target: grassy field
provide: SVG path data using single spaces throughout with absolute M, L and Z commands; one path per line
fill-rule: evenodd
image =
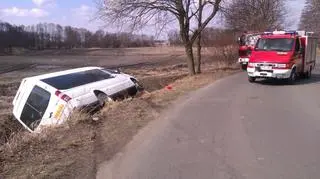
M 26 54 L 22 56 L 0 56 L 0 63 L 0 171 L 0 175 L 9 178 L 21 177 L 26 178 L 80 178 L 94 178 L 97 166 L 102 162 L 109 159 L 123 147 L 137 132 L 140 128 L 144 126 L 151 120 L 157 119 L 160 113 L 168 107 L 179 96 L 208 84 L 219 78 L 238 72 L 238 67 L 233 63 L 236 59 L 233 49 L 222 50 L 210 48 L 204 49 L 203 68 L 203 74 L 193 77 L 188 77 L 183 48 L 159 48 L 115 49 L 78 49 L 67 51 L 48 51 Z M 11 113 L 12 109 L 11 103 L 22 78 L 26 77 L 75 67 L 87 66 L 88 65 L 110 67 L 121 66 L 124 72 L 134 75 L 142 82 L 146 89 L 145 93 L 135 98 L 109 104 L 96 116 L 100 119 L 94 122 L 88 114 L 76 113 L 68 123 L 57 128 L 50 129 L 40 135 L 31 134 L 22 129 L 20 124 L 14 120 Z M 172 90 L 164 88 L 170 83 Z

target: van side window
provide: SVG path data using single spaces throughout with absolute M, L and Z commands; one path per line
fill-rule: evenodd
M 299 52 L 300 50 L 300 42 L 298 38 L 296 40 L 295 52 Z
M 62 90 L 68 89 L 95 82 L 111 78 L 113 77 L 108 73 L 98 69 L 93 69 L 95 70 L 91 70 L 73 73 L 45 79 L 41 80 L 42 81 L 52 86 L 57 89 Z

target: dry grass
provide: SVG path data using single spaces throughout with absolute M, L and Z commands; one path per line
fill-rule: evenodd
M 73 114 L 69 122 L 61 126 L 54 128 L 48 128 L 39 135 L 26 132 L 21 132 L 14 136 L 4 145 L 0 149 L 1 174 L 5 177 L 12 178 L 86 178 L 90 179 L 95 177 L 96 165 L 105 160 L 110 158 L 126 144 L 137 131 L 149 121 L 153 119 L 152 109 L 146 101 L 139 99 L 132 99 L 134 100 L 111 103 L 102 110 L 99 116 L 100 120 L 94 122 L 88 115 L 77 112 Z
M 11 111 L 12 113 L 12 104 L 13 96 L 6 96 L 13 92 L 7 91 L 0 95 L 0 134 L 0 144 L 2 144 L 9 140 L 7 139 L 21 128 L 21 125 L 16 121 L 14 120 Z M 1 94 L 1 89 L 0 92 Z
M 0 84 L 0 96 L 4 96 L 8 97 L 12 96 L 11 97 L 15 95 L 15 93 L 17 90 L 19 86 L 19 83 L 8 83 L 4 84 Z
M 79 175 L 83 178 L 93 178 L 92 172 L 95 162 L 93 157 L 93 153 L 95 130 L 91 120 L 87 120 L 83 120 L 79 122 L 71 127 L 62 126 L 54 129 L 48 129 L 40 135 L 23 132 L 13 136 L 10 141 L 0 148 L 1 157 L 0 158 L 2 171 L 1 172 L 4 177 L 13 178 L 74 178 Z
M 13 100 L 14 97 L 12 96 L 6 96 L 2 95 L 4 96 L 0 96 L 0 109 L 5 109 L 9 107 L 9 105 L 10 107 Z

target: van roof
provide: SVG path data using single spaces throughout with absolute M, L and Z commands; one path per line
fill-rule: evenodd
M 102 67 L 98 67 L 92 66 L 90 67 L 86 67 L 76 68 L 68 70 L 60 71 L 46 74 L 40 75 L 24 78 L 24 79 L 29 80 L 40 80 L 53 77 L 64 75 L 72 73 L 80 72 L 89 70 L 98 69 L 103 69 Z

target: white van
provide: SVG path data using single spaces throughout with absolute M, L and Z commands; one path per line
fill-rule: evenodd
M 84 67 L 63 71 L 26 78 L 23 79 L 13 101 L 13 114 L 18 121 L 27 129 L 31 132 L 39 131 L 42 127 L 50 125 L 60 124 L 66 120 L 74 109 L 94 104 L 98 104 L 103 105 L 105 101 L 113 99 L 119 95 L 126 93 L 130 95 L 135 95 L 140 88 L 137 79 L 129 75 L 116 71 L 106 69 L 99 67 Z

